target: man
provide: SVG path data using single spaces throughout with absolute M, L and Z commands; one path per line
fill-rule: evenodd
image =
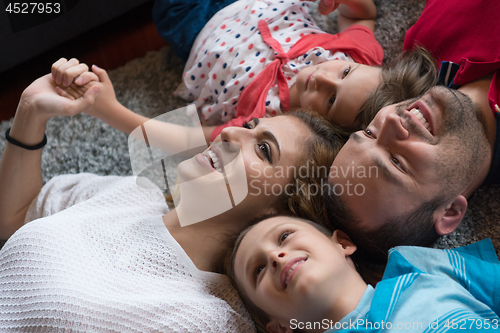
M 410 49 L 417 45 L 427 48 L 435 58 L 438 65 L 444 60 L 454 62 L 441 65 L 440 81 L 458 90 L 435 86 L 421 97 L 382 109 L 366 130 L 354 133 L 333 163 L 329 179 L 331 190 L 327 201 L 331 220 L 337 220 L 338 227 L 350 230 L 355 242 L 367 244 L 367 252 L 371 259 L 384 259 L 387 249 L 396 245 L 430 245 L 441 235 L 451 233 L 459 224 L 465 213 L 468 196 L 484 182 L 498 182 L 498 149 L 496 111 L 500 111 L 500 76 L 496 74 L 500 66 L 500 45 L 497 34 L 489 34 L 484 31 L 498 31 L 500 24 L 496 13 L 500 13 L 500 2 L 467 1 L 458 6 L 443 0 L 429 0 L 419 20 L 408 32 L 405 39 L 405 48 Z

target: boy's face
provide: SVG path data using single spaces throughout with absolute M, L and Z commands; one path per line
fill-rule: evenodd
M 338 237 L 337 232 L 330 238 L 308 223 L 295 218 L 281 216 L 272 218 L 259 223 L 249 231 L 242 241 L 236 255 L 234 268 L 237 284 L 253 303 L 286 328 L 290 324 L 290 320 L 309 321 L 314 318 L 329 318 L 341 295 L 349 295 L 348 287 L 353 275 L 357 273 L 349 256 L 355 251 L 355 246 L 347 239 Z
M 362 106 L 379 85 L 382 81 L 381 72 L 381 68 L 340 60 L 333 60 L 310 67 L 305 68 L 298 73 L 295 85 L 297 91 L 296 98 L 292 92 L 291 97 L 292 106 L 297 107 L 309 107 L 325 117 L 332 123 L 348 130 L 353 130 L 358 128 L 359 124 L 355 124 L 355 118 Z

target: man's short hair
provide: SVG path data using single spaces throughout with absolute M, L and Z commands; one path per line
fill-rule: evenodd
M 333 229 L 339 229 L 347 233 L 358 248 L 358 254 L 365 263 L 375 265 L 374 269 L 379 265 L 386 265 L 388 254 L 388 250 L 393 247 L 401 245 L 424 246 L 431 246 L 439 237 L 434 226 L 434 212 L 442 203 L 442 199 L 436 198 L 422 205 L 416 209 L 408 213 L 388 219 L 383 225 L 375 230 L 360 230 L 359 226 L 360 221 L 355 218 L 350 210 L 331 189 L 323 191 L 327 216 Z

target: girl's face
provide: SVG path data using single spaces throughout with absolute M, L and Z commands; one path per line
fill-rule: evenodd
M 304 142 L 312 140 L 312 134 L 308 127 L 295 117 L 289 116 L 279 116 L 274 118 L 254 119 L 245 127 L 229 127 L 224 129 L 209 149 L 189 160 L 185 161 L 179 165 L 178 172 L 180 181 L 181 196 L 195 203 L 197 211 L 208 211 L 218 209 L 220 213 L 231 210 L 231 214 L 239 214 L 248 218 L 264 213 L 276 205 L 276 198 L 284 195 L 288 185 L 294 175 L 294 171 L 305 148 Z M 183 189 L 189 191 L 188 196 Z
M 331 312 L 336 311 L 335 306 L 347 291 L 354 267 L 349 255 L 354 252 L 355 246 L 347 239 L 339 238 L 337 232 L 330 238 L 306 222 L 295 218 L 279 216 L 264 221 L 253 227 L 242 240 L 235 256 L 234 268 L 237 284 L 254 304 L 268 314 L 272 320 L 276 320 L 284 327 L 289 327 L 291 318 L 300 321 L 311 321 L 316 318 L 331 318 Z
M 381 72 L 381 68 L 345 61 L 337 60 L 333 60 L 310 67 L 305 68 L 298 73 L 295 87 L 297 94 L 290 93 L 292 107 L 309 107 L 327 118 L 331 123 L 342 127 L 348 130 L 355 130 L 360 125 L 355 123 L 355 118 L 362 106 L 379 85 L 382 81 Z

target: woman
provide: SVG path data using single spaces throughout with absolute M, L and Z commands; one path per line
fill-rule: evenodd
M 40 159 L 46 121 L 53 116 L 72 115 L 82 111 L 92 104 L 99 88 L 91 87 L 82 98 L 73 100 L 57 95 L 52 77 L 48 75 L 37 80 L 24 91 L 0 163 L 0 230 L 2 238 L 10 238 L 0 253 L 0 328 L 5 329 L 21 329 L 53 332 L 66 330 L 93 331 L 245 332 L 254 330 L 251 320 L 226 277 L 215 273 L 219 256 L 223 254 L 228 239 L 236 234 L 254 218 L 263 214 L 290 210 L 297 211 L 296 197 L 301 190 L 289 187 L 279 195 L 267 194 L 263 189 L 283 187 L 301 177 L 299 173 L 288 173 L 283 170 L 296 170 L 303 165 L 330 165 L 336 145 L 335 136 L 326 122 L 306 114 L 254 120 L 244 128 L 227 128 L 220 136 L 221 141 L 237 147 L 245 168 L 247 182 L 257 180 L 253 185 L 260 193 L 250 191 L 240 204 L 202 222 L 182 227 L 177 210 L 169 211 L 160 191 L 138 187 L 132 177 L 100 177 L 88 174 L 57 176 L 42 188 Z M 199 156 L 180 164 L 182 180 L 199 178 L 207 173 L 207 163 Z M 319 177 L 309 173 L 301 179 L 326 177 L 327 166 Z M 319 156 L 324 149 L 330 150 L 328 156 Z M 209 172 L 216 177 L 221 177 L 214 168 Z

